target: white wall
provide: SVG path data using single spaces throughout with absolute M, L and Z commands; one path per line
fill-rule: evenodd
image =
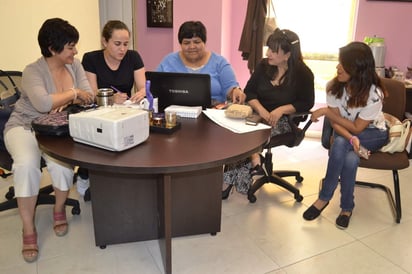
M 130 48 L 133 48 L 134 27 L 133 24 L 133 0 L 99 0 L 100 12 L 100 28 L 101 30 L 108 20 L 120 20 L 124 22 L 128 27 L 131 32 L 131 40 L 129 44 Z
M 38 31 L 44 21 L 49 18 L 59 17 L 69 21 L 72 25 L 76 27 L 80 34 L 80 39 L 77 45 L 78 53 L 77 58 L 81 59 L 84 53 L 91 50 L 100 49 L 99 7 L 98 0 L 0 0 L 0 69 L 5 70 L 18 70 L 22 71 L 26 65 L 34 61 L 41 56 L 40 50 L 37 41 L 37 37 Z

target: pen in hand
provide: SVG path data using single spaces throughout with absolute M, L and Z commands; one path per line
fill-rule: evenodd
M 126 94 L 126 93 L 119 90 L 115 87 L 114 86 L 110 86 L 113 90 L 120 94 Z M 126 95 L 126 99 L 129 99 L 128 95 L 127 97 Z

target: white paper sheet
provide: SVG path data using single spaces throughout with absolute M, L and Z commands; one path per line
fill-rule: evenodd
M 206 115 L 206 116 L 217 124 L 232 131 L 232 132 L 239 133 L 245 133 L 254 131 L 259 130 L 268 129 L 271 127 L 260 122 L 259 124 L 255 126 L 251 125 L 246 125 L 245 120 L 246 119 L 239 119 L 229 118 L 225 116 L 225 114 L 224 110 L 214 109 L 207 109 L 202 112 Z

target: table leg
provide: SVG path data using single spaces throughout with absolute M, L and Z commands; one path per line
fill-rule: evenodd
M 160 235 L 159 244 L 160 250 L 162 257 L 165 270 L 165 273 L 170 274 L 172 273 L 172 256 L 171 251 L 172 229 L 172 217 L 171 186 L 171 175 L 164 175 L 161 183 L 161 205 L 159 209 L 160 215 L 161 215 L 160 220 L 161 223 L 160 228 Z

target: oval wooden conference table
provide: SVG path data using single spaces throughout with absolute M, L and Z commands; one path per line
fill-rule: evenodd
M 172 272 L 171 241 L 172 237 L 209 233 L 213 235 L 220 231 L 221 219 L 221 196 L 223 176 L 223 165 L 242 159 L 260 150 L 262 146 L 269 138 L 270 130 L 262 130 L 240 134 L 234 133 L 216 124 L 202 114 L 196 119 L 180 119 L 181 128 L 172 134 L 152 133 L 144 143 L 122 152 L 114 152 L 75 142 L 69 137 L 37 136 L 40 148 L 47 154 L 61 161 L 89 169 L 90 186 L 95 237 L 96 245 L 104 248 L 107 244 L 111 244 L 158 239 L 166 274 Z

